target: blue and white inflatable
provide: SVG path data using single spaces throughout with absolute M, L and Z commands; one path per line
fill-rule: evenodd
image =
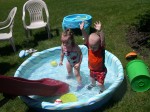
M 56 47 L 45 50 L 34 54 L 20 65 L 15 74 L 15 77 L 20 77 L 33 80 L 45 78 L 52 78 L 58 80 L 64 81 L 70 85 L 70 92 L 76 95 L 79 101 L 75 102 L 57 104 L 53 102 L 59 97 L 44 97 L 32 95 L 33 96 L 22 96 L 20 97 L 28 106 L 33 108 L 37 110 L 37 111 L 50 112 L 90 112 L 95 109 L 99 108 L 103 105 L 111 98 L 113 94 L 120 85 L 122 82 L 124 78 L 124 73 L 122 65 L 119 59 L 114 55 L 108 51 L 106 49 L 105 54 L 105 62 L 108 72 L 106 76 L 104 86 L 105 84 L 106 89 L 103 93 L 99 94 L 99 87 L 96 87 L 89 91 L 86 87 L 90 83 L 90 79 L 88 65 L 88 60 L 87 62 L 88 56 L 87 57 L 88 52 L 87 47 L 83 45 L 80 45 L 83 54 L 83 58 L 81 66 L 81 74 L 83 82 L 85 86 L 81 91 L 77 92 L 75 90 L 77 83 L 76 79 L 69 79 L 71 80 L 66 79 L 67 73 L 65 65 L 65 60 L 67 59 L 64 59 L 64 66 L 62 66 L 52 67 L 49 62 L 53 61 L 54 60 L 59 63 L 60 57 L 60 47 Z

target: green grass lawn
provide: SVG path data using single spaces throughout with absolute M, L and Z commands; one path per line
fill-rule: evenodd
M 93 18 L 93 22 L 100 20 L 102 22 L 106 40 L 106 49 L 116 55 L 121 61 L 124 68 L 125 79 L 122 84 L 120 88 L 116 91 L 112 99 L 103 107 L 93 111 L 94 112 L 99 112 L 103 111 L 108 112 L 149 112 L 150 108 L 150 91 L 148 91 L 141 93 L 136 92 L 132 91 L 131 87 L 126 76 L 125 68 L 128 62 L 125 58 L 125 55 L 132 50 L 126 41 L 126 33 L 129 26 L 137 21 L 136 17 L 144 13 L 148 10 L 150 10 L 150 0 L 44 0 L 47 4 L 50 16 L 51 34 L 54 36 L 50 39 L 47 38 L 47 34 L 45 34 L 44 29 L 36 30 L 33 31 L 33 36 L 27 39 L 24 30 L 22 22 L 22 9 L 23 5 L 27 0 L 0 0 L 0 21 L 6 20 L 5 19 L 12 8 L 16 6 L 18 8 L 16 16 L 15 15 L 14 32 L 15 44 L 18 52 L 14 53 L 11 46 L 8 41 L 4 42 L 0 41 L 0 74 L 3 74 L 7 76 L 13 76 L 16 70 L 23 61 L 29 57 L 23 58 L 19 58 L 18 54 L 19 54 L 20 50 L 32 48 L 36 49 L 40 51 L 57 46 L 60 46 L 61 42 L 60 41 L 60 35 L 62 31 L 62 23 L 63 17 L 70 14 L 83 13 L 90 14 Z M 10 100 L 3 100 L 4 96 L 0 93 L 0 112 L 34 112 L 24 104 L 18 97 L 14 99 Z M 75 37 L 78 44 L 83 44 L 83 41 L 81 35 Z M 150 69 L 150 57 L 147 57 L 144 61 Z M 141 55 L 139 53 L 138 58 L 141 59 Z

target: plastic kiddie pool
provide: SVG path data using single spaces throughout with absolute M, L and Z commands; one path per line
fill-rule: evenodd
M 92 90 L 87 90 L 87 85 L 90 84 L 90 79 L 88 65 L 88 60 L 87 62 L 88 56 L 87 57 L 88 52 L 87 47 L 83 45 L 80 45 L 83 54 L 83 58 L 81 66 L 81 73 L 83 84 L 85 85 L 84 88 L 79 91 L 74 91 L 76 90 L 77 82 L 75 78 L 71 79 L 66 79 L 67 73 L 66 66 L 65 68 L 65 63 L 66 57 L 64 60 L 64 65 L 55 67 L 51 66 L 51 61 L 55 61 L 59 63 L 60 57 L 60 47 L 56 47 L 45 50 L 34 54 L 22 63 L 20 67 L 16 70 L 15 77 L 20 77 L 33 80 L 45 78 L 50 78 L 63 81 L 69 84 L 70 88 L 70 89 L 69 93 L 73 93 L 78 99 L 78 101 L 59 104 L 53 103 L 56 99 L 60 98 L 60 96 L 54 97 L 46 97 L 31 95 L 33 96 L 20 96 L 20 97 L 29 107 L 33 108 L 37 111 L 52 112 L 85 112 L 89 111 L 90 112 L 95 109 L 100 107 L 106 103 L 112 96 L 114 92 L 117 88 L 122 82 L 124 78 L 123 68 L 121 63 L 117 57 L 108 51 L 105 51 L 106 58 L 105 61 L 108 72 L 106 76 L 104 86 L 105 84 L 106 89 L 103 93 L 99 94 L 99 87 L 95 86 L 97 87 L 92 88 Z
M 79 25 L 83 20 L 85 23 L 84 28 L 86 29 L 90 27 L 92 23 L 92 16 L 87 14 L 73 14 L 71 15 L 65 16 L 63 19 L 62 25 L 63 29 L 69 28 L 73 29 L 78 28 L 80 28 Z

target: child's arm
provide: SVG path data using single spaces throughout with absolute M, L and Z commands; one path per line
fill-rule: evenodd
M 94 28 L 98 31 L 96 33 L 100 36 L 101 42 L 101 47 L 102 45 L 104 49 L 103 49 L 102 53 L 103 57 L 103 65 L 105 62 L 105 46 L 104 48 L 105 45 L 105 38 L 104 34 L 102 30 L 102 25 L 100 21 L 99 22 L 95 22 L 94 25 L 95 25 Z M 104 65 L 103 67 L 105 67 Z
M 80 25 L 80 29 L 84 38 L 85 42 L 86 43 L 87 43 L 89 35 L 87 33 L 84 29 L 84 23 L 83 21 Z
M 60 61 L 59 65 L 63 65 L 63 63 L 64 55 L 62 45 L 61 48 L 61 52 L 60 57 Z
M 96 33 L 100 36 L 101 40 L 101 46 L 104 46 L 105 45 L 105 41 L 104 34 L 102 30 L 102 25 L 100 21 L 99 22 L 95 22 L 94 24 L 94 28 L 98 31 Z
M 100 20 L 99 22 L 95 22 L 94 24 L 94 28 L 98 31 L 101 31 L 102 30 L 102 26 Z

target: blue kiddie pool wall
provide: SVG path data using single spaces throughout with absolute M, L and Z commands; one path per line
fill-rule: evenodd
M 74 93 L 78 97 L 79 97 L 77 102 L 64 103 L 60 104 L 55 104 L 52 100 L 47 97 L 45 98 L 32 95 L 33 96 L 22 96 L 20 97 L 28 106 L 33 108 L 38 111 L 49 112 L 90 112 L 95 109 L 99 108 L 107 102 L 112 96 L 114 92 L 117 88 L 122 82 L 124 78 L 123 68 L 121 63 L 117 57 L 108 51 L 106 49 L 105 54 L 106 58 L 105 59 L 106 66 L 108 70 L 108 72 L 105 79 L 105 85 L 106 89 L 103 93 L 99 94 L 98 95 L 99 88 L 97 87 L 91 91 L 87 90 L 86 87 L 90 82 L 89 71 L 87 63 L 88 56 L 87 58 L 88 51 L 86 46 L 82 45 L 80 45 L 83 55 L 83 60 L 81 66 L 81 75 L 83 79 L 83 84 L 84 82 L 85 86 L 81 91 L 77 92 L 74 91 L 74 86 L 72 85 L 76 85 L 76 79 L 69 81 L 65 80 L 65 76 L 67 75 L 67 71 L 65 71 L 65 64 L 64 65 L 63 72 L 59 73 L 59 71 L 62 68 L 53 67 L 52 69 L 50 66 L 50 61 L 55 60 L 59 63 L 60 53 L 60 47 L 56 47 L 45 50 L 34 54 L 29 58 L 21 64 L 21 65 L 17 70 L 15 74 L 15 77 L 20 77 L 30 79 L 35 79 L 48 78 L 46 77 L 58 79 L 59 78 L 58 80 L 64 81 L 70 84 L 70 92 Z M 54 75 L 55 77 L 51 74 L 55 71 Z M 39 74 L 36 73 L 38 73 L 38 69 L 40 70 Z M 60 74 L 61 77 L 59 77 L 59 74 Z M 45 70 L 44 66 L 46 66 Z M 49 71 L 49 73 L 47 72 L 45 71 Z M 57 73 L 57 78 L 56 76 Z M 65 59 L 64 62 L 65 63 Z

